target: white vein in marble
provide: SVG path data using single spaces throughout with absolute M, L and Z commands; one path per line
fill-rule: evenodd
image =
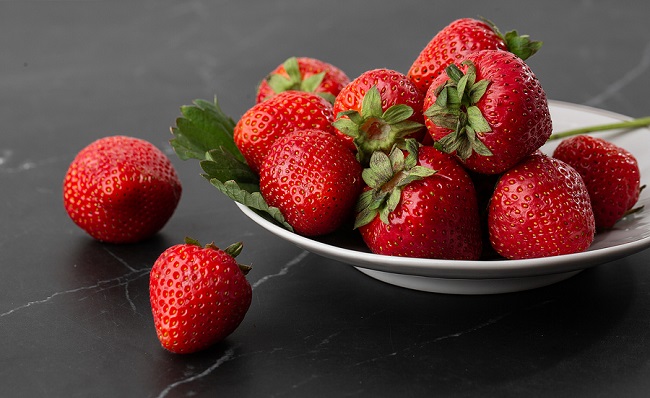
M 584 105 L 595 106 L 603 105 L 605 101 L 616 95 L 625 87 L 641 78 L 643 78 L 650 68 L 650 43 L 648 43 L 645 48 L 639 61 L 634 67 L 621 76 L 621 78 L 611 83 L 599 94 L 586 101 Z

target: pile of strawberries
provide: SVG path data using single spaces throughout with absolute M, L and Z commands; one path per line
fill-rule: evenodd
M 551 157 L 538 151 L 551 137 L 552 123 L 545 91 L 525 60 L 539 50 L 541 43 L 511 31 L 503 35 L 488 21 L 467 18 L 454 21 L 443 29 L 425 46 L 406 74 L 390 69 L 372 69 L 351 80 L 337 67 L 313 58 L 291 58 L 271 72 L 259 87 L 255 103 L 234 125 L 233 138 L 246 163 L 259 179 L 259 192 L 270 208 L 278 209 L 285 221 L 298 235 L 313 236 L 328 234 L 343 228 L 356 228 L 372 253 L 427 258 L 477 260 L 494 253 L 509 260 L 560 255 L 584 251 L 591 245 L 597 230 L 610 228 L 636 204 L 641 187 L 638 165 L 630 153 L 598 138 L 582 136 L 566 140 Z
M 339 68 L 311 57 L 290 58 L 259 83 L 255 104 L 235 123 L 217 104 L 196 99 L 194 105 L 182 107 L 170 142 L 180 159 L 198 158 L 206 178 L 223 193 L 295 233 L 311 237 L 330 234 L 343 229 L 356 229 L 372 252 L 385 255 L 446 259 L 477 260 L 495 255 L 512 260 L 568 254 L 587 250 L 599 230 L 608 229 L 633 210 L 641 192 L 639 165 L 629 152 L 601 139 L 581 134 L 563 140 L 551 157 L 538 150 L 551 137 L 552 123 L 545 91 L 525 60 L 539 50 L 542 44 L 512 31 L 502 35 L 490 21 L 464 18 L 447 25 L 423 49 L 406 74 L 390 69 L 370 69 L 352 80 Z M 116 136 L 100 139 L 79 152 L 66 173 L 63 186 L 64 207 L 73 221 L 95 239 L 109 243 L 134 243 L 157 233 L 171 217 L 181 197 L 181 183 L 168 158 L 150 143 L 137 138 Z M 150 299 L 155 328 L 162 346 L 175 353 L 189 353 L 204 349 L 232 333 L 242 321 L 251 303 L 252 289 L 245 276 L 250 268 L 235 261 L 243 246 L 239 242 L 222 250 L 212 243 L 203 246 L 191 238 L 162 252 L 150 272 Z

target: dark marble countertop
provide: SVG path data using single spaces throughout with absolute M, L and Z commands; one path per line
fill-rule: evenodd
M 384 1 L 287 1 L 245 3 L 240 1 L 136 2 L 120 3 L 105 1 L 0 2 L 0 349 L 0 397 L 150 397 L 223 396 L 227 397 L 416 396 L 642 397 L 650 391 L 650 250 L 583 271 L 564 281 L 539 289 L 496 295 L 450 295 L 409 290 L 374 280 L 348 265 L 312 254 L 280 239 L 253 223 L 200 176 L 197 163 L 180 161 L 169 148 L 170 130 L 181 106 L 217 95 L 224 110 L 236 119 L 252 104 L 257 81 L 290 55 L 311 56 L 336 64 L 353 77 L 368 69 L 386 67 L 406 72 L 415 56 L 437 30 L 456 18 L 482 15 L 495 21 L 503 30 L 516 29 L 544 42 L 544 48 L 528 62 L 552 99 L 592 106 L 634 117 L 650 115 L 650 29 L 645 1 L 464 2 Z M 145 138 L 169 153 L 185 188 L 179 208 L 166 226 L 155 238 L 132 246 L 96 243 L 70 222 L 62 206 L 62 178 L 74 155 L 91 141 L 115 133 Z M 159 254 L 188 235 L 223 246 L 241 239 L 246 243 L 240 261 L 252 264 L 253 303 L 242 325 L 229 337 L 209 350 L 193 355 L 173 355 L 163 350 L 156 339 L 148 298 L 148 271 Z

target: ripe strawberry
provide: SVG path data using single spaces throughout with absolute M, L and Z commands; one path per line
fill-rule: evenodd
M 441 152 L 430 146 L 424 146 L 418 149 L 413 140 L 407 142 L 408 155 L 396 147 L 388 155 L 379 151 L 373 154 L 369 169 L 364 170 L 363 176 L 368 186 L 359 199 L 356 224 L 366 244 L 373 253 L 387 255 L 426 258 L 477 260 L 481 254 L 482 244 L 476 193 L 471 179 L 467 172 L 453 156 Z
M 436 34 L 421 52 L 411 66 L 407 74 L 421 92 L 426 92 L 433 80 L 443 73 L 446 67 L 452 63 L 459 62 L 471 53 L 482 50 L 499 50 L 510 51 L 524 60 L 531 56 L 538 51 L 542 44 L 541 42 L 531 41 L 527 35 L 519 36 L 516 31 L 507 32 L 505 36 L 501 34 L 494 24 L 488 21 L 484 21 L 468 18 L 463 18 L 454 21 Z
M 185 243 L 170 247 L 161 254 L 152 267 L 149 286 L 150 300 L 156 332 L 162 346 L 169 351 L 176 353 L 190 353 L 202 350 L 222 340 L 232 333 L 242 322 L 251 303 L 252 289 L 245 276 L 250 267 L 237 264 L 235 258 L 242 250 L 242 243 L 234 244 L 222 251 L 212 243 L 203 247 L 196 241 L 187 238 Z
M 431 86 L 424 100 L 425 121 L 429 134 L 443 151 L 456 154 L 470 170 L 485 174 L 498 174 L 512 167 L 526 156 L 534 152 L 546 142 L 552 131 L 552 123 L 545 92 L 531 69 L 519 58 L 509 52 L 494 50 L 485 50 L 472 54 L 458 66 L 453 64 L 448 67 L 446 75 L 440 75 Z
M 361 162 L 365 164 L 375 150 L 390 151 L 393 145 L 406 137 L 414 138 L 421 140 L 425 133 L 423 126 L 422 106 L 424 97 L 404 74 L 390 69 L 374 69 L 363 73 L 342 89 L 334 103 L 334 113 L 337 119 L 334 124 L 338 137 L 347 142 L 349 147 L 358 150 Z
M 292 131 L 310 128 L 324 130 L 334 134 L 332 105 L 325 99 L 315 94 L 297 91 L 285 91 L 265 101 L 255 105 L 243 114 L 235 126 L 233 133 L 235 143 L 254 172 L 258 173 L 261 166 L 273 142 L 278 138 Z
M 640 183 L 640 171 L 636 158 L 628 151 L 606 140 L 586 135 L 579 135 L 563 140 L 554 151 L 552 156 L 572 166 L 582 177 L 588 190 L 595 218 L 596 228 L 601 229 L 609 229 L 632 209 L 638 200 L 641 188 Z
M 170 160 L 154 145 L 141 139 L 123 136 L 112 136 L 97 140 L 80 151 L 68 168 L 63 183 L 63 200 L 65 209 L 72 221 L 94 238 L 101 241 L 112 243 L 132 243 L 148 238 L 160 230 L 173 214 L 180 199 L 182 191 L 181 184 Z
M 290 57 L 283 64 L 276 67 L 258 86 L 256 98 L 256 103 L 259 103 L 279 93 L 290 90 L 302 91 L 318 93 L 332 103 L 341 89 L 350 82 L 349 78 L 342 70 L 335 66 L 317 59 L 305 57 Z
M 335 135 L 320 130 L 309 129 L 295 131 L 280 138 L 274 143 L 267 158 L 263 164 L 260 173 L 260 192 L 268 204 L 278 208 L 296 233 L 307 236 L 323 235 L 334 231 L 351 217 L 353 208 L 362 187 L 361 167 L 350 150 Z
M 500 177 L 489 205 L 488 222 L 490 240 L 495 250 L 501 255 L 509 259 L 521 259 L 552 256 L 580 252 L 586 250 L 591 244 L 594 238 L 595 229 L 594 216 L 585 184 L 577 171 L 565 163 L 536 151 Z

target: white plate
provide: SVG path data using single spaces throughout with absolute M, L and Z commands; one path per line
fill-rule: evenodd
M 581 253 L 551 257 L 521 260 L 468 261 L 408 258 L 371 254 L 358 235 L 353 232 L 344 232 L 317 239 L 307 238 L 288 231 L 267 221 L 245 206 L 237 203 L 242 212 L 268 231 L 310 252 L 355 266 L 362 272 L 376 279 L 401 287 L 430 292 L 458 294 L 490 294 L 520 291 L 548 285 L 568 278 L 587 268 L 627 256 L 650 246 L 650 190 L 646 189 L 642 193 L 638 203 L 647 209 L 618 222 L 613 230 L 598 234 L 589 250 Z M 563 131 L 579 127 L 609 123 L 630 119 L 625 116 L 594 108 L 556 101 L 549 101 L 555 132 Z M 642 179 L 650 174 L 650 147 L 647 143 L 650 132 L 646 127 L 623 133 L 619 131 L 594 133 L 627 149 L 637 158 L 640 166 Z M 541 149 L 550 155 L 558 142 L 552 140 Z

